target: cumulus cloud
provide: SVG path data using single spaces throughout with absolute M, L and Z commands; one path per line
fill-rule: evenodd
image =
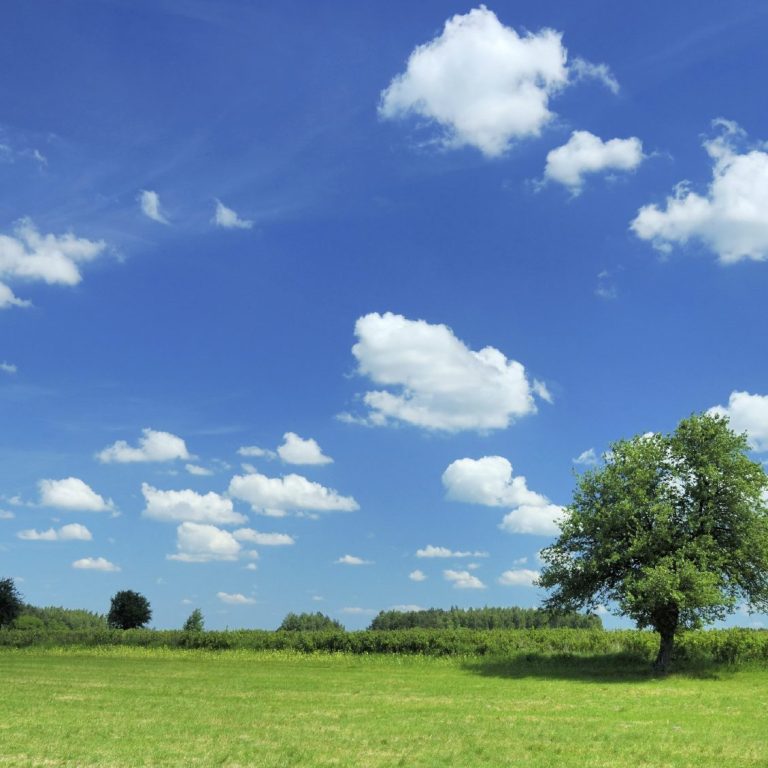
M 169 555 L 167 559 L 190 563 L 203 563 L 213 561 L 229 561 L 236 560 L 241 552 L 241 545 L 231 533 L 212 525 L 189 522 L 183 522 L 177 529 L 177 554 Z
M 169 223 L 161 208 L 159 196 L 156 191 L 146 190 L 142 190 L 139 194 L 137 198 L 143 213 L 149 218 L 157 222 L 165 224 Z
M 378 611 L 374 609 L 366 608 L 355 606 L 349 607 L 343 607 L 340 612 L 344 614 L 355 615 L 365 615 L 372 616 L 376 615 Z
M 221 201 L 217 200 L 213 222 L 218 226 L 224 228 L 231 229 L 235 228 L 240 229 L 251 229 L 253 226 L 253 221 L 240 218 L 236 212 L 224 205 Z
M 88 541 L 92 540 L 92 534 L 85 526 L 78 524 L 70 524 L 62 526 L 58 529 L 51 528 L 44 531 L 39 531 L 32 529 L 22 530 L 17 533 L 17 537 L 22 540 L 33 541 L 56 541 L 79 540 Z
M 572 459 L 573 463 L 580 465 L 585 465 L 590 466 L 598 463 L 598 458 L 593 448 L 589 448 L 581 453 L 578 457 Z
M 93 570 L 105 572 L 119 572 L 121 568 L 103 557 L 89 557 L 77 560 L 72 563 L 72 567 L 76 569 L 89 570 Z
M 255 512 L 275 516 L 283 516 L 293 511 L 318 512 L 341 511 L 354 511 L 360 508 L 354 498 L 342 496 L 336 491 L 296 474 L 290 474 L 283 477 L 269 477 L 256 472 L 251 474 L 232 477 L 229 488 L 229 494 L 233 497 L 249 503 Z
M 630 227 L 639 238 L 650 241 L 663 252 L 669 252 L 675 244 L 682 245 L 695 238 L 717 254 L 721 263 L 730 264 L 746 259 L 761 261 L 768 259 L 768 153 L 764 146 L 739 153 L 736 144 L 744 140 L 744 133 L 735 123 L 720 119 L 714 125 L 721 130 L 720 135 L 704 142 L 704 147 L 713 162 L 712 180 L 705 196 L 692 191 L 687 181 L 678 184 L 672 196 L 667 197 L 665 209 L 653 204 L 642 207 Z
M 282 445 L 278 447 L 277 452 L 279 456 L 285 463 L 297 465 L 322 465 L 332 463 L 333 459 L 323 454 L 322 450 L 316 441 L 312 438 L 304 439 L 292 432 L 288 432 L 284 434 L 284 441 Z
M 0 510 L 0 520 L 7 520 L 14 519 L 15 517 L 14 513 L 9 511 L 4 510 Z
M 11 375 L 16 374 L 18 370 L 16 365 L 5 362 L 0 362 L 0 372 L 2 372 Z
M 245 596 L 239 593 L 235 593 L 217 592 L 217 598 L 224 603 L 230 605 L 246 605 L 255 604 L 257 600 Z
M 43 505 L 67 510 L 96 512 L 111 511 L 115 508 L 111 499 L 107 500 L 97 493 L 81 479 L 73 477 L 69 477 L 60 480 L 44 479 L 39 481 L 38 485 L 40 496 L 40 502 Z
M 78 238 L 72 233 L 61 235 L 41 235 L 30 219 L 21 219 L 16 225 L 12 236 L 0 235 L 0 309 L 16 306 L 28 306 L 30 302 L 18 298 L 5 282 L 13 280 L 30 282 L 40 281 L 50 285 L 74 286 L 81 282 L 80 265 L 94 260 L 106 250 L 106 242 Z
M 247 542 L 262 546 L 287 546 L 292 545 L 296 542 L 290 535 L 281 533 L 264 533 L 252 529 L 245 528 L 238 529 L 233 532 L 234 537 L 239 541 Z
M 738 433 L 746 432 L 752 449 L 759 452 L 768 452 L 768 395 L 753 395 L 744 391 L 734 391 L 730 394 L 728 406 L 717 405 L 707 412 L 714 415 L 724 416 L 729 419 L 731 429 Z
M 455 589 L 483 589 L 486 585 L 478 578 L 466 570 L 462 571 L 448 570 L 443 570 L 444 579 L 453 583 Z
M 568 84 L 567 53 L 561 42 L 561 33 L 548 29 L 520 36 L 514 29 L 503 25 L 492 11 L 482 6 L 462 15 L 456 15 L 447 20 L 441 35 L 413 50 L 404 72 L 396 76 L 380 96 L 379 113 L 385 120 L 413 116 L 434 121 L 443 129 L 442 144 L 449 148 L 473 146 L 489 157 L 500 156 L 514 139 L 537 135 L 553 115 L 549 108 L 549 99 Z
M 429 545 L 428 544 L 425 548 L 417 550 L 416 557 L 421 558 L 456 558 L 479 557 L 488 557 L 488 553 L 480 551 L 453 551 L 448 548 Z
M 536 411 L 532 388 L 522 364 L 506 358 L 502 352 L 490 346 L 477 351 L 470 350 L 445 324 L 432 325 L 422 320 L 412 321 L 400 315 L 372 313 L 356 320 L 355 331 L 358 341 L 351 350 L 358 363 L 358 373 L 368 377 L 376 384 L 391 387 L 396 391 L 380 390 L 366 392 L 363 399 L 369 410 L 367 422 L 378 427 L 397 420 L 428 429 L 448 431 L 502 429 L 518 418 Z
M 635 137 L 624 139 L 615 138 L 605 141 L 587 131 L 574 131 L 566 144 L 550 151 L 547 156 L 544 176 L 546 180 L 555 181 L 567 187 L 576 195 L 581 191 L 585 175 L 608 171 L 631 171 L 638 167 L 644 158 L 641 141 Z
M 448 500 L 488 506 L 512 508 L 499 526 L 510 533 L 525 533 L 545 535 L 555 535 L 559 533 L 558 520 L 563 512 L 563 508 L 553 504 L 543 495 L 528 489 L 525 476 L 513 476 L 513 468 L 508 460 L 500 456 L 488 456 L 477 460 L 467 458 L 454 461 L 443 473 L 442 480 Z
M 185 521 L 202 523 L 229 524 L 240 524 L 248 521 L 245 516 L 234 511 L 233 502 L 229 499 L 213 492 L 201 494 L 189 489 L 162 491 L 143 482 L 142 491 L 146 504 L 142 515 L 151 519 L 168 522 L 178 522 Z
M 276 453 L 270 450 L 261 448 L 257 446 L 243 446 L 238 449 L 237 453 L 244 457 L 262 457 L 271 459 L 276 458 Z
M 186 464 L 185 468 L 188 473 L 195 476 L 210 476 L 214 474 L 212 470 L 198 465 L 190 464 Z
M 527 569 L 515 569 L 506 571 L 498 578 L 498 583 L 505 586 L 520 586 L 529 587 L 534 586 L 540 575 L 539 571 Z
M 185 460 L 192 458 L 188 452 L 184 439 L 170 433 L 147 428 L 142 430 L 143 436 L 139 440 L 138 447 L 133 447 L 123 440 L 119 440 L 112 445 L 102 450 L 97 456 L 98 460 L 104 463 L 166 462 L 178 459 Z
M 409 573 L 409 579 L 415 582 L 421 582 L 426 580 L 427 576 L 421 570 L 417 569 Z
M 356 556 L 347 554 L 334 561 L 336 564 L 340 564 L 351 565 L 355 566 L 372 564 L 372 562 Z

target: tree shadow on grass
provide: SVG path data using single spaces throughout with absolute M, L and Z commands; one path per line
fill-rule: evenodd
M 515 656 L 478 658 L 466 661 L 462 666 L 467 671 L 480 676 L 514 679 L 533 678 L 544 678 L 605 684 L 614 683 L 643 683 L 671 677 L 682 677 L 709 680 L 718 680 L 728 675 L 731 668 L 717 663 L 678 661 L 673 663 L 669 675 L 663 676 L 653 672 L 649 658 L 625 653 L 620 653 L 585 656 L 566 654 L 523 653 Z

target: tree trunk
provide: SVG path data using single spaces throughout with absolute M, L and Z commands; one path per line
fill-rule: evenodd
M 668 672 L 672 657 L 674 647 L 675 629 L 665 629 L 660 631 L 660 644 L 658 654 L 653 665 L 654 672 L 661 674 L 665 674 Z

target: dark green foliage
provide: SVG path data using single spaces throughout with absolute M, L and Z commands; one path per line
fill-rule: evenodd
M 192 612 L 183 625 L 183 632 L 204 632 L 204 618 L 201 610 L 196 608 Z
M 73 609 L 52 606 L 46 607 L 37 607 L 30 605 L 24 605 L 21 613 L 14 623 L 14 628 L 33 628 L 49 631 L 103 629 L 107 628 L 106 616 L 85 610 Z
M 566 627 L 570 628 L 601 629 L 603 624 L 597 615 L 572 612 L 552 612 L 537 608 L 522 608 L 516 607 L 496 608 L 492 607 L 464 609 L 453 607 L 448 610 L 440 609 L 432 609 L 410 612 L 393 610 L 380 612 L 371 622 L 369 630 L 393 630 L 418 628 L 441 629 L 502 629 L 557 628 Z
M 150 620 L 152 614 L 148 600 L 142 595 L 131 590 L 126 590 L 116 593 L 113 597 L 107 619 L 108 624 L 111 628 L 126 630 L 144 627 Z
M 319 612 L 314 613 L 302 613 L 300 614 L 290 613 L 286 615 L 277 631 L 289 631 L 293 632 L 300 631 L 344 631 L 343 625 L 339 622 Z
M 624 656 L 650 661 L 658 650 L 658 640 L 653 632 L 633 630 L 616 631 L 571 629 L 487 630 L 429 630 L 425 629 L 348 632 L 279 632 L 256 630 L 186 632 L 179 630 L 158 631 L 149 629 L 51 632 L 26 631 L 6 629 L 0 631 L 0 647 L 24 647 L 35 646 L 62 647 L 129 646 L 151 648 L 183 648 L 216 651 L 224 650 L 281 651 L 285 650 L 302 653 L 397 654 L 436 656 L 490 657 L 593 656 Z M 724 663 L 759 662 L 768 664 L 768 631 L 744 629 L 690 631 L 681 636 L 675 648 L 675 659 L 695 663 L 709 662 Z
M 20 613 L 23 607 L 23 602 L 12 578 L 4 578 L 0 580 L 0 627 L 11 625 Z
M 768 479 L 761 465 L 748 459 L 746 436 L 732 433 L 725 418 L 697 414 L 681 422 L 671 435 L 651 434 L 615 443 L 604 466 L 582 474 L 556 543 L 541 552 L 545 563 L 539 585 L 555 590 L 545 603 L 548 608 L 577 609 L 612 602 L 621 614 L 632 617 L 640 627 L 652 627 L 662 636 L 655 667 L 665 672 L 671 659 L 675 636 L 681 629 L 697 628 L 733 612 L 742 601 L 759 611 L 768 610 L 768 506 L 765 499 Z

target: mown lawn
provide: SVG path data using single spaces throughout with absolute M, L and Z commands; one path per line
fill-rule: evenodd
M 0 650 L 0 766 L 449 766 L 468 768 L 475 766 L 659 766 L 768 766 L 768 668 L 737 669 L 715 668 L 656 679 L 635 663 L 601 659 L 495 661 L 386 656 L 296 655 L 283 652 L 202 652 L 108 648 L 83 650 Z

